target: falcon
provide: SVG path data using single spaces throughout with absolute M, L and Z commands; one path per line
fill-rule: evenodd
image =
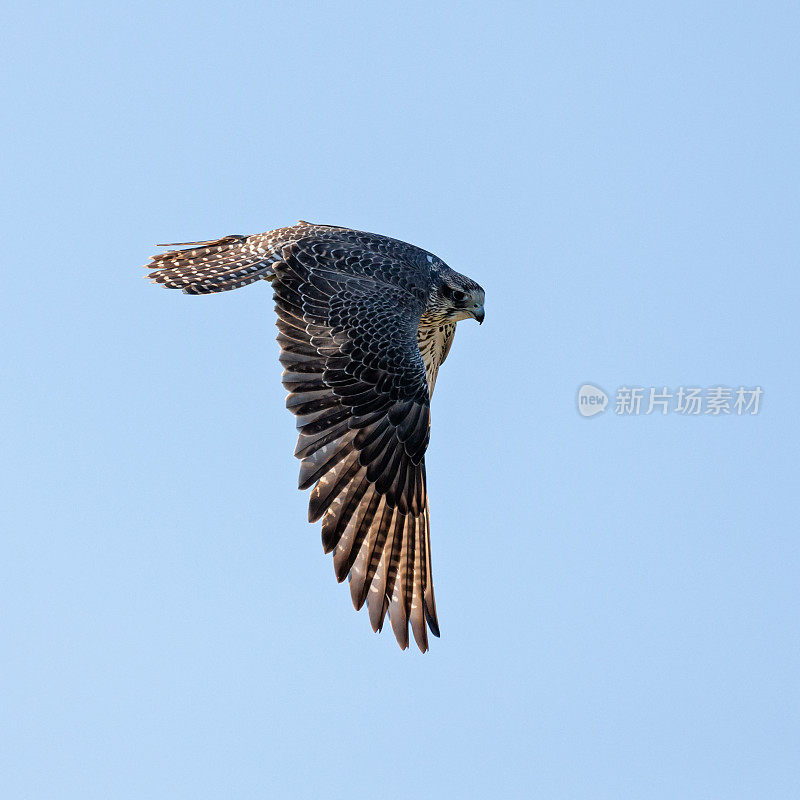
M 296 225 L 250 236 L 232 235 L 215 240 L 159 245 L 175 249 L 151 257 L 149 278 L 155 283 L 195 295 L 227 291 L 266 279 L 273 287 L 287 408 L 295 415 L 299 434 L 295 455 L 301 461 L 299 489 L 311 488 L 308 521 L 320 521 L 324 552 L 331 553 L 338 582 L 348 577 L 352 601 L 358 611 L 366 602 L 373 631 L 381 631 L 387 615 L 400 648 L 409 647 L 409 622 L 420 651 L 428 650 L 428 632 L 440 636 L 432 580 L 429 515 L 424 456 L 429 441 L 430 404 L 439 368 L 449 354 L 458 321 L 471 318 L 483 323 L 484 291 L 476 282 L 452 270 L 437 256 L 416 246 L 377 234 L 301 221 Z

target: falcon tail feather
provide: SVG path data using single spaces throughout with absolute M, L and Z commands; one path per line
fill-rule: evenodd
M 186 294 L 202 294 L 222 292 L 241 287 L 261 279 L 271 280 L 274 276 L 272 265 L 277 258 L 263 249 L 253 237 L 231 235 L 215 240 L 179 243 L 158 246 L 174 247 L 178 245 L 190 245 L 182 249 L 172 250 L 150 257 L 151 263 L 145 266 L 153 270 L 147 275 L 154 283 L 161 284 L 168 288 L 180 289 Z

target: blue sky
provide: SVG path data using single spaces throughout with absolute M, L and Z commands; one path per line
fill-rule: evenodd
M 3 472 L 0 644 L 0 790 L 8 798 L 519 797 L 566 798 L 794 798 L 800 791 L 797 486 L 798 137 L 800 11 L 791 3 L 643 3 L 167 4 L 21 4 L 4 12 L 3 151 Z M 427 655 L 399 651 L 389 632 L 376 637 L 338 584 L 296 486 L 293 419 L 284 408 L 270 288 L 263 284 L 197 299 L 154 287 L 140 277 L 155 244 L 269 230 L 300 218 L 381 232 L 430 249 L 486 288 L 486 323 L 463 323 L 437 385 L 428 462 L 434 567 L 441 635 Z M 762 408 L 756 416 L 615 415 L 612 404 L 618 387 L 763 386 Z M 607 412 L 585 420 L 576 411 L 576 392 L 588 382 L 612 396 Z

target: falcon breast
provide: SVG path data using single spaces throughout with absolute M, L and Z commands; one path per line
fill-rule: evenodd
M 433 254 L 412 245 L 380 235 L 299 221 L 297 225 L 261 234 L 190 243 L 151 258 L 149 277 L 156 283 L 195 295 L 231 290 L 264 279 L 273 284 L 284 385 L 289 392 L 286 405 L 296 415 L 299 434 L 295 455 L 301 460 L 299 488 L 310 488 L 309 521 L 321 521 L 323 548 L 332 553 L 337 580 L 348 577 L 353 605 L 359 610 L 366 602 L 373 630 L 381 631 L 387 614 L 400 647 L 409 646 L 408 624 L 421 651 L 428 650 L 427 630 L 439 635 L 432 579 L 429 518 L 424 456 L 429 441 L 430 403 L 439 368 L 449 353 L 458 320 L 470 318 L 483 322 L 484 291 L 477 283 L 454 271 Z

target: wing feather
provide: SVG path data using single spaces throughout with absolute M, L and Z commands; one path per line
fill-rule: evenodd
M 409 643 L 408 628 L 408 610 L 405 597 L 406 577 L 409 549 L 413 540 L 413 534 L 417 524 L 417 518 L 407 516 L 404 527 L 404 532 L 401 538 L 393 589 L 389 603 L 389 610 L 390 622 L 397 641 L 402 649 L 406 649 Z

